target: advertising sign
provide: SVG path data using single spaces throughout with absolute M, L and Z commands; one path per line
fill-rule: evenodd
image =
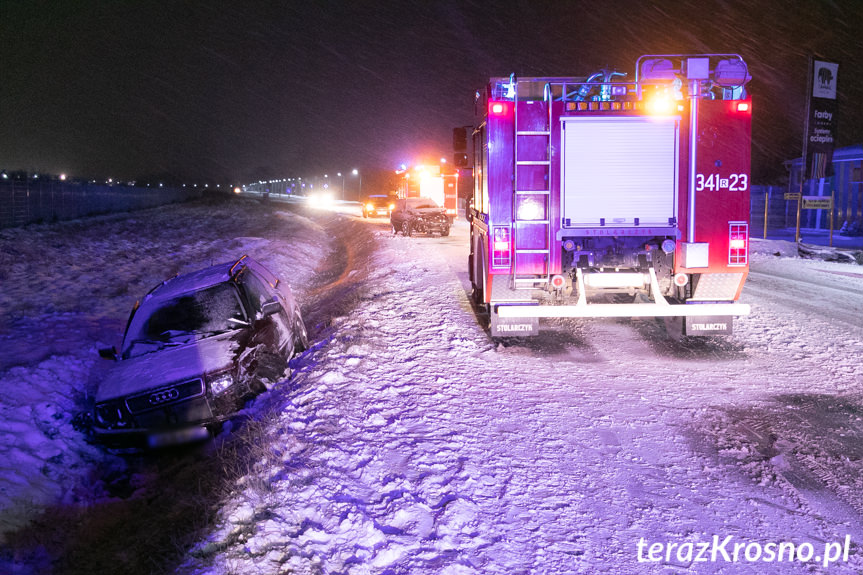
M 809 114 L 807 120 L 807 134 L 806 138 L 807 162 L 805 177 L 809 179 L 815 179 L 827 177 L 831 174 L 833 149 L 836 135 L 837 119 L 837 108 L 836 103 L 837 91 L 838 63 L 817 60 L 813 60 L 810 79 L 812 90 L 809 96 Z

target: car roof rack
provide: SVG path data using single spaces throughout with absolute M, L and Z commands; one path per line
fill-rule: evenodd
M 242 263 L 248 256 L 246 253 L 233 264 L 229 270 L 229 275 L 231 279 L 236 280 L 236 279 L 246 266 Z M 240 265 L 240 269 L 235 273 L 235 269 Z

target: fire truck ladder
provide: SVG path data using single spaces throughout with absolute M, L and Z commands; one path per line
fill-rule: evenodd
M 515 289 L 533 289 L 550 281 L 550 249 L 552 244 L 549 207 L 550 203 L 552 103 L 551 86 L 546 82 L 543 87 L 542 100 L 525 100 L 520 107 L 519 82 L 513 74 L 510 81 L 514 88 L 514 116 L 515 136 L 514 140 L 513 207 L 513 262 L 510 288 Z M 537 85 L 536 80 L 525 80 L 521 83 Z

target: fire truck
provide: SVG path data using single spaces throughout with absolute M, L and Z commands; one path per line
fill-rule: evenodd
M 748 273 L 751 101 L 745 86 L 751 78 L 745 61 L 737 54 L 644 55 L 637 60 L 634 79 L 618 72 L 601 71 L 586 77 L 492 77 L 484 90 L 476 93 L 479 118 L 473 132 L 474 188 L 468 215 L 470 222 L 469 274 L 475 303 L 489 312 L 492 337 L 537 335 L 540 318 L 661 317 L 670 328 L 686 335 L 730 335 L 733 318 L 750 314 L 749 306 L 738 301 Z
M 446 209 L 447 216 L 451 221 L 457 218 L 458 186 L 458 172 L 441 165 L 418 165 L 411 168 L 405 168 L 396 172 L 400 176 L 397 192 L 399 199 L 414 197 L 423 197 L 433 199 L 437 205 Z

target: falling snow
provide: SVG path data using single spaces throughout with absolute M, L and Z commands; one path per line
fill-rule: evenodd
M 675 340 L 654 320 L 559 321 L 546 324 L 539 338 L 492 342 L 469 304 L 465 274 L 467 226 L 458 222 L 449 238 L 394 237 L 384 221 L 280 209 L 266 219 L 233 206 L 235 214 L 218 241 L 209 235 L 230 209 L 173 208 L 99 220 L 92 225 L 60 224 L 29 229 L 30 248 L 69 262 L 5 275 L 6 303 L 13 293 L 19 311 L 4 318 L 3 341 L 25 340 L 19 360 L 4 352 L 2 458 L 6 465 L 0 479 L 3 530 L 14 529 L 45 505 L 94 506 L 115 498 L 88 468 L 123 470 L 129 461 L 87 445 L 69 422 L 96 369 L 95 350 L 122 326 L 121 308 L 170 267 L 189 268 L 245 250 L 289 279 L 309 318 L 314 344 L 295 364 L 294 374 L 248 406 L 244 415 L 262 427 L 255 463 L 226 488 L 212 527 L 201 532 L 176 571 L 182 573 L 651 573 L 676 567 L 700 573 L 822 573 L 814 564 L 639 563 L 638 540 L 696 544 L 731 535 L 738 541 L 824 544 L 852 538 L 850 559 L 830 565 L 829 573 L 856 573 L 863 569 L 863 499 L 863 324 L 863 267 L 798 257 L 792 243 L 754 241 L 752 271 L 742 298 L 754 312 L 735 323 L 736 334 L 726 339 Z M 40 296 L 27 289 L 25 277 L 43 284 L 62 281 L 78 265 L 96 299 L 73 291 L 39 314 Z M 116 252 L 82 254 L 83 247 L 112 228 L 128 229 L 125 239 L 142 257 L 124 260 Z M 46 341 L 48 356 L 31 355 L 29 334 L 36 324 L 67 335 Z M 364 238 L 368 249 L 333 259 L 346 243 Z M 186 218 L 202 239 L 191 242 L 176 224 Z M 22 232 L 6 232 L 0 240 L 14 244 Z M 134 286 L 118 295 L 115 285 L 123 279 Z M 238 430 L 229 429 L 215 443 L 228 441 Z M 254 217 L 267 225 L 255 235 Z

